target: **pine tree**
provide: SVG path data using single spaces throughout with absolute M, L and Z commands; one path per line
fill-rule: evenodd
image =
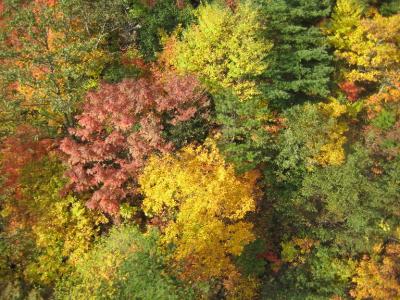
M 279 0 L 259 0 L 265 20 L 265 37 L 273 42 L 273 47 L 267 58 L 268 67 L 263 74 L 267 82 L 264 87 L 265 95 L 273 107 L 284 108 L 291 104 L 327 96 L 329 92 L 329 84 L 330 76 L 333 70 L 331 63 L 332 59 L 325 39 L 317 25 L 321 18 L 326 17 L 330 11 L 330 2 L 326 0 L 299 1 Z

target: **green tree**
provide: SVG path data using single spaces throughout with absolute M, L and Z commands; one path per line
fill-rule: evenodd
M 246 101 L 242 101 L 235 95 L 229 91 L 221 92 L 214 96 L 215 114 L 215 120 L 220 130 L 221 135 L 218 140 L 218 145 L 227 160 L 235 165 L 237 171 L 242 172 L 248 171 L 253 169 L 268 161 L 271 156 L 272 141 L 273 133 L 268 130 L 268 125 L 274 125 L 273 116 L 267 107 L 265 102 L 258 98 L 253 98 Z
M 286 119 L 285 128 L 281 133 L 276 144 L 274 146 L 277 151 L 277 155 L 273 163 L 277 180 L 283 182 L 287 189 L 292 184 L 300 186 L 303 179 L 306 174 L 314 170 L 319 166 L 332 165 L 339 165 L 345 160 L 345 155 L 343 146 L 346 140 L 344 134 L 348 128 L 346 121 L 346 106 L 342 105 L 337 100 L 333 100 L 327 103 L 297 105 L 285 111 L 283 115 Z
M 279 224 L 280 228 L 281 257 L 284 263 L 279 273 L 265 287 L 265 292 L 268 296 L 268 289 L 276 290 L 280 296 L 273 296 L 267 299 L 285 298 L 294 299 L 325 299 L 335 296 L 346 297 L 346 292 L 350 288 L 356 265 L 355 260 L 363 253 L 372 253 L 376 244 L 384 243 L 396 237 L 399 220 L 397 215 L 399 187 L 397 177 L 400 171 L 400 166 L 398 158 L 383 165 L 384 173 L 379 175 L 373 172 L 374 162 L 365 150 L 359 145 L 353 148 L 347 159 L 346 163 L 338 166 L 328 166 L 307 174 L 298 190 L 271 202 L 274 208 L 274 225 Z M 303 244 L 296 242 L 299 238 L 311 241 L 310 245 L 306 249 Z M 361 282 L 365 278 L 357 278 Z
M 329 15 L 330 11 L 330 1 L 326 0 L 299 1 L 277 0 L 258 0 L 266 24 L 264 32 L 265 37 L 272 41 L 274 45 L 266 60 L 268 67 L 263 74 L 267 82 L 264 86 L 265 95 L 273 107 L 284 108 L 291 104 L 315 98 L 324 97 L 329 94 L 329 86 L 330 76 L 333 70 L 331 63 L 332 59 L 328 51 L 326 39 L 316 25 L 320 19 Z
M 129 17 L 136 32 L 134 40 L 145 59 L 152 60 L 156 58 L 156 53 L 162 50 L 161 39 L 164 34 L 169 34 L 179 25 L 186 26 L 194 19 L 192 5 L 186 0 L 181 1 L 171 0 L 155 0 L 146 4 L 146 1 L 130 1 L 131 5 L 129 9 Z
M 122 8 L 122 2 L 118 0 L 109 2 L 99 1 L 89 3 L 81 0 L 67 1 L 31 1 L 27 3 L 21 0 L 15 1 L 4 1 L 4 11 L 1 16 L 5 24 L 0 27 L 1 48 L 0 83 L 3 90 L 8 91 L 7 100 L 17 104 L 24 119 L 34 125 L 42 125 L 47 129 L 52 128 L 53 132 L 74 123 L 73 117 L 83 96 L 88 90 L 96 87 L 107 65 L 115 59 L 111 40 L 112 36 L 116 32 L 122 35 L 122 29 L 126 24 L 126 14 Z
M 194 299 L 193 292 L 188 288 L 183 287 L 174 277 L 168 275 L 165 263 L 165 256 L 158 248 L 159 233 L 154 229 L 142 234 L 136 226 L 121 226 L 114 228 L 97 242 L 93 249 L 80 258 L 72 275 L 64 278 L 56 287 L 55 299 L 141 299 L 145 300 L 158 299 Z

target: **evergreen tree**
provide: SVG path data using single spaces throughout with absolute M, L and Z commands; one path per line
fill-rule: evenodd
M 265 95 L 273 107 L 284 108 L 291 104 L 310 99 L 317 99 L 328 95 L 330 76 L 333 70 L 331 63 L 332 59 L 327 46 L 326 40 L 317 25 L 322 18 L 328 16 L 330 12 L 330 1 L 326 0 L 321 1 L 317 0 L 257 0 L 261 5 L 265 23 L 265 36 L 273 42 L 274 46 L 268 56 L 267 60 L 269 66 L 264 73 L 266 81 L 264 88 Z

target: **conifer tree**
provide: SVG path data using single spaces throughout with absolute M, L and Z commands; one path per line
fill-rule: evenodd
M 316 99 L 327 96 L 329 92 L 329 84 L 330 76 L 333 70 L 331 63 L 332 59 L 328 51 L 326 39 L 317 26 L 318 22 L 330 13 L 330 1 L 325 0 L 321 1 L 317 0 L 308 1 L 300 0 L 296 1 L 282 0 L 259 0 L 265 24 L 265 36 L 273 42 L 273 47 L 267 58 L 268 67 L 264 73 L 266 83 L 264 89 L 266 98 L 271 101 L 273 106 L 283 108 L 293 103 L 298 103 L 305 100 Z

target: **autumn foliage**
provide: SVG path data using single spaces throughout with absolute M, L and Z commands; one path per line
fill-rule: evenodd
M 345 93 L 349 101 L 353 102 L 358 100 L 360 92 L 362 91 L 362 88 L 358 87 L 354 82 L 349 82 L 348 81 L 341 83 L 339 86 L 344 93 Z
M 368 298 L 380 300 L 387 299 L 396 299 L 400 297 L 400 285 L 398 278 L 400 271 L 399 265 L 400 259 L 399 255 L 400 251 L 398 244 L 388 244 L 381 258 L 372 258 L 365 256 L 363 257 L 358 266 L 356 275 L 353 279 L 353 281 L 356 285 L 354 289 L 351 291 L 351 295 L 357 299 L 364 299 Z M 378 244 L 377 248 L 379 251 L 381 247 Z
M 164 224 L 165 236 L 163 240 L 166 245 L 171 244 L 176 247 L 172 258 L 180 268 L 180 276 L 189 280 L 208 280 L 219 278 L 237 277 L 237 270 L 233 263 L 231 256 L 237 256 L 241 254 L 245 246 L 254 240 L 251 223 L 246 220 L 247 215 L 256 210 L 256 202 L 257 192 L 255 185 L 258 176 L 257 172 L 252 172 L 239 176 L 235 175 L 233 166 L 225 163 L 223 158 L 217 149 L 214 141 L 208 140 L 203 146 L 187 146 L 176 155 L 152 156 L 139 179 L 141 190 L 145 196 L 143 204 L 144 211 L 151 217 L 156 217 Z
M 21 169 L 30 163 L 38 160 L 45 156 L 50 150 L 53 143 L 50 139 L 41 139 L 38 131 L 29 126 L 20 126 L 17 130 L 15 134 L 4 140 L 1 149 L 1 156 L 2 160 L 1 169 L 2 174 L 6 174 L 6 178 L 2 188 L 15 188 L 18 184 L 21 173 Z
M 73 189 L 79 192 L 88 191 L 93 192 L 87 204 L 90 208 L 96 208 L 114 215 L 118 213 L 120 203 L 123 199 L 135 197 L 136 191 L 136 178 L 149 155 L 155 152 L 164 153 L 174 150 L 174 145 L 164 138 L 164 129 L 167 124 L 175 125 L 193 118 L 199 109 L 207 105 L 207 100 L 197 80 L 191 76 L 178 76 L 174 74 L 161 75 L 156 73 L 149 77 L 136 80 L 126 79 L 120 83 L 114 84 L 103 83 L 98 91 L 94 91 L 88 94 L 86 103 L 83 108 L 83 113 L 77 116 L 78 127 L 69 129 L 71 136 L 64 139 L 61 143 L 61 148 L 68 156 L 68 162 L 70 169 L 68 173 Z
M 131 299 L 150 300 L 393 300 L 400 300 L 400 0 L 0 0 L 0 299 L 31 300 Z

